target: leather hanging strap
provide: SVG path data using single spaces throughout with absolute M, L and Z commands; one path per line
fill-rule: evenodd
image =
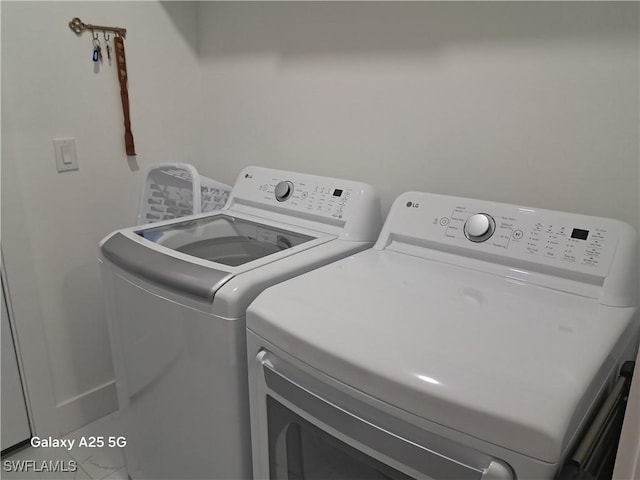
M 127 155 L 132 156 L 136 155 L 133 136 L 131 130 L 128 90 L 127 85 L 127 72 L 124 42 L 122 36 L 114 36 L 114 46 L 116 61 L 118 76 L 120 85 L 122 106 L 124 115 L 125 137 L 125 145 Z

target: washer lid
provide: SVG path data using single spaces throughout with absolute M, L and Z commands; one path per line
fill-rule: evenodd
M 593 300 L 464 268 L 390 251 L 368 250 L 265 290 L 247 310 L 247 328 L 305 363 L 372 396 L 434 422 L 546 462 L 558 462 L 614 365 L 621 344 L 630 337 L 635 309 L 604 307 Z
M 160 245 L 195 257 L 229 266 L 235 267 L 296 246 L 316 238 L 298 233 L 232 216 L 220 214 L 136 231 L 137 235 Z
M 268 223 L 250 219 L 246 214 L 229 215 L 216 213 L 185 220 L 173 220 L 157 226 L 135 227 L 116 232 L 101 242 L 101 252 L 106 259 L 133 274 L 200 300 L 212 302 L 217 291 L 234 277 L 290 255 L 312 248 L 335 238 L 326 234 L 300 229 L 293 231 L 275 222 Z

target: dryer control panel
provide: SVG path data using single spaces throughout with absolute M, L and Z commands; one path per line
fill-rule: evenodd
M 522 279 L 530 278 L 533 272 L 601 286 L 618 268 L 637 271 L 637 242 L 635 230 L 626 223 L 616 220 L 486 201 L 414 192 L 409 192 L 400 196 L 394 203 L 375 248 L 412 249 L 423 248 L 426 256 L 432 256 L 429 252 L 446 252 L 454 262 L 464 263 L 469 258 L 507 267 L 513 272 L 520 270 Z M 486 264 L 476 264 L 474 268 L 496 269 Z M 413 246 L 404 248 L 401 244 Z
M 440 235 L 454 244 L 467 241 L 478 243 L 485 242 L 484 250 L 495 251 L 535 261 L 542 259 L 565 266 L 583 266 L 585 271 L 593 272 L 601 264 L 607 269 L 616 246 L 616 232 L 609 232 L 607 226 L 586 218 L 573 218 L 568 214 L 564 217 L 537 210 L 518 208 L 514 209 L 488 208 L 486 213 L 478 206 L 461 204 L 454 207 L 448 215 L 434 216 L 431 223 L 440 227 Z M 474 237 L 470 232 L 470 224 L 479 218 L 488 218 L 486 231 Z

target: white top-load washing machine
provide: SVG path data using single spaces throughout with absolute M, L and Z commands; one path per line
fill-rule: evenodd
M 316 478 L 551 479 L 586 437 L 587 425 L 600 433 L 600 404 L 612 388 L 623 360 L 633 359 L 638 339 L 637 299 L 638 289 L 637 239 L 634 229 L 620 221 L 426 193 L 405 193 L 395 201 L 375 247 L 265 290 L 249 307 L 247 315 L 248 354 L 254 474 L 257 479 Z
M 379 201 L 371 186 L 357 182 L 249 166 L 241 172 L 224 210 L 117 231 L 101 241 L 102 274 L 106 297 L 118 397 L 127 441 L 125 451 L 128 473 L 132 479 L 246 479 L 252 477 L 248 414 L 245 315 L 246 307 L 264 288 L 373 245 L 381 225 Z

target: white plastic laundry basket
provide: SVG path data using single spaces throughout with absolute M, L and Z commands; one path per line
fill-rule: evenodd
M 162 164 L 149 169 L 146 177 L 137 218 L 138 224 L 143 224 L 221 209 L 228 199 L 231 187 L 199 174 L 194 166 L 188 164 L 176 163 L 174 164 Z

